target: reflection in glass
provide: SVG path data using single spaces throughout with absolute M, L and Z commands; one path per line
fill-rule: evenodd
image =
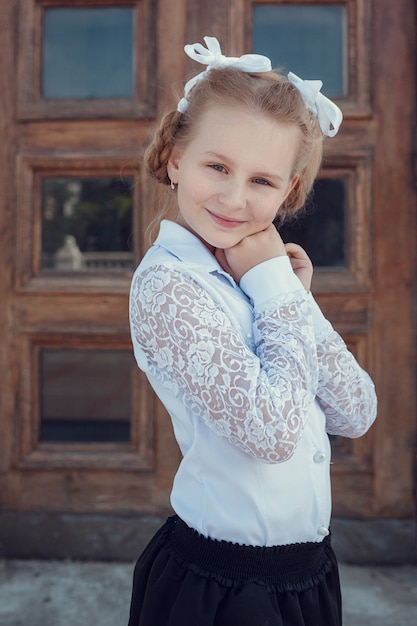
M 44 8 L 43 15 L 42 77 L 42 97 L 48 99 L 128 98 L 133 96 L 133 7 L 67 8 Z
M 263 54 L 271 58 L 273 67 L 279 68 L 285 72 L 291 71 L 305 79 L 320 79 L 324 83 L 322 91 L 329 96 L 338 97 L 345 96 L 347 91 L 346 64 L 347 55 L 346 46 L 346 7 L 339 4 L 287 5 L 255 4 L 253 8 L 253 49 L 256 53 Z
M 304 213 L 295 220 L 286 222 L 281 226 L 277 223 L 279 231 L 284 241 L 297 243 L 303 247 L 310 257 L 315 267 L 321 267 L 342 268 L 346 267 L 345 214 L 345 181 L 341 179 L 320 179 L 315 182 L 313 193 Z
M 133 269 L 134 255 L 131 249 L 132 223 L 132 179 L 108 178 L 69 178 L 43 178 L 42 183 L 42 270 L 69 271 L 100 271 L 110 272 Z
M 130 440 L 131 390 L 131 372 L 133 364 L 131 352 L 127 350 L 52 349 L 42 349 L 41 354 L 41 375 L 40 379 L 41 389 L 41 419 L 40 440 L 44 442 L 125 442 Z

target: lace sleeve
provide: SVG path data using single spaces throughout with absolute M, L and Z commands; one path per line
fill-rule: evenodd
M 177 270 L 154 266 L 135 277 L 132 285 L 130 310 L 132 337 L 146 357 L 149 374 L 155 377 L 184 403 L 186 407 L 222 436 L 249 454 L 270 463 L 282 462 L 292 457 L 317 389 L 317 361 L 313 327 L 305 295 L 301 291 L 271 303 L 268 309 L 257 313 L 254 318 L 255 354 L 246 346 L 221 308 L 194 279 Z
M 361 436 L 369 429 L 375 419 L 377 404 L 374 386 L 371 379 L 348 350 L 343 340 L 328 323 L 325 331 L 318 341 L 317 348 L 319 367 L 319 376 L 318 401 L 326 416 L 326 429 L 329 434 L 353 438 Z

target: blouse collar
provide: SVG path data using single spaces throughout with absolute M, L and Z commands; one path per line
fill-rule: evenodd
M 163 248 L 189 266 L 198 267 L 199 272 L 210 274 L 218 274 L 227 278 L 232 285 L 236 285 L 234 279 L 223 269 L 214 256 L 197 236 L 182 226 L 174 222 L 167 220 L 163 220 L 160 226 L 160 230 L 157 238 L 154 243 L 154 246 L 158 246 Z

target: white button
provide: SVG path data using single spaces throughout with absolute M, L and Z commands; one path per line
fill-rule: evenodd
M 323 526 L 320 526 L 318 529 L 318 533 L 323 536 L 325 537 L 329 535 L 330 533 L 330 532 L 327 527 Z
M 324 452 L 320 451 L 316 452 L 313 458 L 315 463 L 321 463 L 325 461 L 326 459 L 326 455 Z

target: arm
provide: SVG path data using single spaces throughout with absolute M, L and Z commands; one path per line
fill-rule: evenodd
M 377 403 L 374 385 L 368 374 L 361 368 L 354 357 L 347 348 L 343 340 L 324 317 L 311 295 L 311 306 L 316 332 L 317 352 L 319 367 L 319 385 L 317 394 L 319 403 L 326 416 L 326 427 L 329 434 L 354 438 L 365 434 L 372 424 L 376 417 Z
M 317 399 L 326 417 L 326 429 L 329 434 L 353 438 L 361 436 L 369 429 L 376 417 L 377 404 L 374 386 L 368 374 L 362 370 L 354 357 L 348 350 L 342 339 L 325 318 L 310 293 L 309 300 L 315 329 L 319 372 L 319 384 L 317 394 Z M 304 250 L 300 246 L 290 243 L 285 246 L 294 272 L 302 282 L 305 288 L 309 291 L 313 272 L 311 262 Z
M 317 383 L 317 360 L 313 326 L 306 293 L 296 281 L 297 291 L 277 293 L 266 301 L 260 295 L 259 306 L 255 302 L 254 331 L 256 344 L 255 355 L 251 352 L 234 329 L 229 319 L 216 303 L 192 278 L 177 270 L 164 267 L 153 267 L 136 276 L 132 285 L 131 300 L 131 324 L 133 341 L 140 349 L 146 360 L 145 368 L 179 397 L 192 413 L 200 418 L 220 435 L 249 454 L 270 463 L 282 462 L 292 457 L 316 393 Z M 271 275 L 286 275 L 291 287 L 294 277 L 287 257 L 270 261 L 279 272 L 270 271 Z

